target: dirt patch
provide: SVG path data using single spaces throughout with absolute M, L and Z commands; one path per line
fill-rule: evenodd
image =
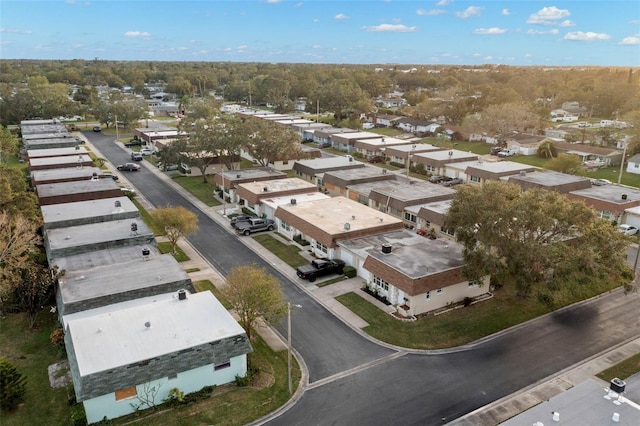
M 263 372 L 259 372 L 254 378 L 251 383 L 251 388 L 263 389 L 271 387 L 275 382 L 273 375 L 268 373 Z
M 61 388 L 66 386 L 72 381 L 68 361 L 63 361 L 58 363 L 50 365 L 48 368 L 48 373 L 50 384 L 52 388 Z

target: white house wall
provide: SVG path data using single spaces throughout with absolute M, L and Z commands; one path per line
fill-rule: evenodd
M 214 365 L 210 364 L 194 369 L 180 373 L 174 378 L 170 379 L 166 377 L 136 386 L 138 396 L 144 396 L 146 389 L 156 388 L 155 404 L 159 405 L 167 398 L 171 389 L 177 388 L 185 394 L 196 392 L 207 386 L 218 386 L 235 381 L 236 375 L 243 377 L 247 371 L 246 354 L 230 359 L 231 366 L 214 372 Z M 105 417 L 111 419 L 130 414 L 136 411 L 132 405 L 137 405 L 141 402 L 134 396 L 116 401 L 116 392 L 83 401 L 88 423 L 100 422 Z M 143 405 L 139 409 L 147 409 L 149 406 Z
M 404 298 L 408 299 L 407 305 L 411 308 L 410 313 L 414 315 L 420 314 L 445 307 L 449 304 L 457 303 L 462 301 L 467 297 L 476 297 L 488 292 L 489 278 L 486 277 L 483 285 L 471 285 L 466 281 L 453 285 L 442 288 L 440 292 L 433 290 L 429 292 L 429 299 L 426 293 L 413 296 L 404 295 Z

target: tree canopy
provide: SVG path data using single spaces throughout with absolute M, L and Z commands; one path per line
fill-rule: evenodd
M 151 211 L 151 216 L 164 231 L 167 238 L 172 245 L 172 251 L 175 255 L 177 242 L 182 237 L 187 236 L 198 230 L 197 217 L 195 214 L 184 207 L 180 206 L 176 207 L 166 206 Z
M 269 120 L 265 120 L 253 118 L 248 118 L 245 123 L 247 127 L 246 132 L 248 136 L 245 148 L 249 155 L 257 161 L 259 165 L 265 167 L 277 160 L 284 159 L 299 158 L 303 155 L 299 148 L 300 137 L 285 126 L 273 122 Z
M 613 282 L 619 281 L 629 273 L 625 250 L 630 242 L 608 222 L 598 218 L 593 210 L 582 203 L 571 201 L 565 196 L 553 191 L 534 189 L 522 192 L 519 186 L 506 182 L 487 182 L 480 188 L 469 186 L 460 187 L 445 218 L 445 226 L 454 230 L 456 238 L 464 247 L 465 273 L 469 279 L 476 279 L 488 274 L 502 284 L 509 285 L 520 295 L 529 296 L 535 289 L 548 288 L 560 288 L 580 283 L 584 285 L 605 277 Z
M 286 312 L 286 305 L 279 281 L 273 276 L 267 273 L 264 268 L 260 268 L 255 265 L 242 265 L 234 268 L 227 277 L 226 284 L 221 290 L 222 295 L 233 307 L 239 318 L 239 322 L 251 340 L 252 331 L 258 319 L 262 318 L 266 321 L 272 323 L 278 321 Z

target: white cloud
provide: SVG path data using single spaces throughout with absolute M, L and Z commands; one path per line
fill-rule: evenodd
M 564 27 L 571 27 L 576 25 L 576 23 L 570 20 L 563 20 L 559 25 L 559 26 Z
M 434 16 L 444 14 L 446 13 L 446 11 L 441 9 L 433 9 L 429 10 L 419 9 L 416 11 L 417 15 L 424 16 Z
M 507 16 L 511 14 L 511 13 L 508 8 L 507 10 L 506 8 L 504 9 L 502 9 L 501 14 L 505 16 Z
M 476 16 L 479 16 L 481 12 L 483 9 L 483 7 L 471 6 L 468 7 L 468 8 L 461 12 L 456 12 L 455 14 L 458 18 L 465 19 Z
M 346 15 L 341 13 L 334 16 L 334 19 L 341 20 L 345 20 L 350 18 Z
M 638 25 L 640 24 L 640 20 L 635 19 L 630 21 L 629 20 L 628 24 L 633 25 Z
M 577 32 L 573 32 L 567 33 L 564 37 L 565 40 L 578 41 L 586 41 L 607 40 L 612 37 L 610 35 L 603 33 L 585 32 L 579 31 Z
M 150 38 L 151 34 L 147 32 L 135 31 L 128 31 L 124 33 L 124 36 L 128 38 Z
M 276 4 L 281 2 L 283 0 L 266 0 L 267 3 L 272 4 Z
M 640 34 L 639 34 L 631 36 L 627 37 L 626 37 L 620 41 L 619 45 L 640 45 Z
M 548 34 L 553 35 L 557 35 L 559 32 L 559 30 L 554 28 L 547 31 L 530 29 L 527 32 L 527 34 L 532 35 L 546 35 Z
M 525 53 L 524 57 L 526 58 L 530 58 L 534 56 L 530 53 Z
M 445 6 L 451 3 L 452 3 L 453 0 L 441 0 L 436 3 L 437 6 Z
M 317 23 L 321 21 L 317 18 L 315 18 L 311 21 L 314 23 Z
M 237 46 L 236 49 L 239 50 L 243 50 L 247 49 L 248 46 L 246 45 L 239 45 L 241 46 Z
M 529 19 L 527 21 L 528 24 L 548 25 L 552 25 L 556 24 L 560 20 L 566 18 L 570 16 L 570 12 L 566 9 L 559 9 L 554 6 L 549 7 L 545 7 L 537 12 L 530 15 Z
M 365 26 L 361 28 L 369 32 L 413 32 L 417 30 L 417 27 L 408 27 L 404 25 L 400 24 L 395 25 L 393 24 L 383 24 L 376 26 Z
M 5 33 L 3 32 L 14 34 L 32 34 L 32 30 L 21 30 L 9 28 L 0 28 L 0 33 Z
M 503 34 L 508 30 L 496 27 L 492 27 L 490 28 L 479 28 L 474 30 L 473 32 L 474 34 L 483 35 L 494 35 Z

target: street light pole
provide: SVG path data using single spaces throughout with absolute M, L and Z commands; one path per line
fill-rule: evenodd
M 288 386 L 289 394 L 292 395 L 292 359 L 291 361 L 292 354 L 292 350 L 291 327 L 291 303 L 287 301 L 288 321 Z

